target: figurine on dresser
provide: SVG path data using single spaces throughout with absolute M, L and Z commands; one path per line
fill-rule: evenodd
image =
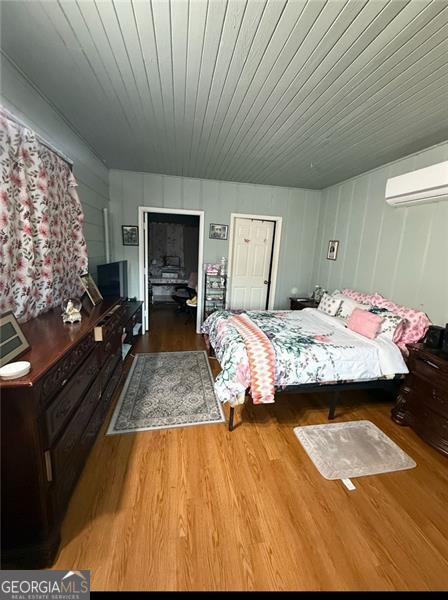
M 64 311 L 62 314 L 63 322 L 72 324 L 76 322 L 81 322 L 81 311 L 80 313 L 81 306 L 81 302 L 74 299 L 70 299 L 62 305 L 65 306 Z

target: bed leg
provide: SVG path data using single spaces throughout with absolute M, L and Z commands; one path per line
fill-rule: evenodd
M 338 391 L 333 393 L 330 396 L 330 401 L 328 418 L 329 420 L 333 420 L 335 418 L 335 414 L 336 406 L 339 400 L 339 393 Z
M 228 428 L 229 432 L 232 432 L 234 428 L 234 407 L 231 406 L 230 408 L 229 421 Z

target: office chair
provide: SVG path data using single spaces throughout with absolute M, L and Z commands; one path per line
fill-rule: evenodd
M 186 301 L 194 298 L 197 294 L 196 287 L 197 289 L 197 273 L 191 273 L 187 284 L 176 285 L 174 292 L 171 297 L 176 302 L 177 306 L 176 311 L 179 312 L 187 312 L 187 308 Z

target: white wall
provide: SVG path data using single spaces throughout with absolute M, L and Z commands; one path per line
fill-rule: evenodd
M 89 256 L 89 271 L 96 275 L 96 265 L 105 262 L 104 235 L 102 208 L 108 206 L 109 190 L 108 169 L 51 105 L 3 55 L 1 55 L 1 90 L 0 103 L 17 117 L 61 151 L 73 161 L 73 171 L 78 183 L 78 193 L 82 203 L 85 219 L 84 233 L 87 241 Z
M 349 287 L 368 292 L 378 292 L 395 301 L 425 311 L 435 324 L 445 325 L 448 321 L 448 201 L 404 208 L 393 208 L 386 204 L 384 197 L 387 178 L 430 165 L 448 159 L 448 142 L 446 142 L 323 190 L 313 280 L 332 292 L 334 288 Z M 326 260 L 329 239 L 341 240 L 337 261 Z
M 321 192 L 317 191 L 187 178 L 129 171 L 110 170 L 110 207 L 111 251 L 113 260 L 127 259 L 129 263 L 129 296 L 138 296 L 138 247 L 122 246 L 121 225 L 137 225 L 138 206 L 145 206 L 205 210 L 204 262 L 213 262 L 228 254 L 228 241 L 212 240 L 208 238 L 210 223 L 230 224 L 230 213 L 258 214 L 283 217 L 283 223 L 276 296 L 276 307 L 285 308 L 289 306 L 288 298 L 292 287 L 297 287 L 300 293 L 309 293 L 312 286 L 312 268 L 317 229 Z

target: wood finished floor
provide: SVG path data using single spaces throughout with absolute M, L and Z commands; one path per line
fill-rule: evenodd
M 91 569 L 92 590 L 446 590 L 448 586 L 448 459 L 429 447 L 412 430 L 395 425 L 390 418 L 390 404 L 368 394 L 353 392 L 345 395 L 335 421 L 370 419 L 416 460 L 418 466 L 412 470 L 355 479 L 356 491 L 348 492 L 339 481 L 327 481 L 319 474 L 296 439 L 292 430 L 295 425 L 327 422 L 325 395 L 282 396 L 274 405 L 243 408 L 243 423 L 230 434 L 224 425 L 210 425 L 105 437 L 103 427 L 77 486 L 64 523 L 62 547 L 54 569 Z M 159 305 L 154 312 L 152 335 L 141 338 L 137 352 L 204 349 L 203 343 L 183 317 Z M 219 368 L 211 361 L 215 374 Z

